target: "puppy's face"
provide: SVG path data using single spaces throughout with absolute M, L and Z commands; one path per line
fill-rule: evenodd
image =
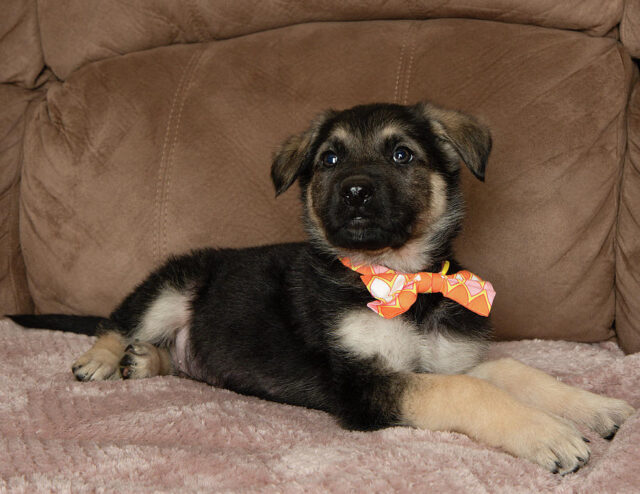
M 462 160 L 478 178 L 482 180 L 491 143 L 487 129 L 467 115 L 424 104 L 409 106 L 377 104 L 355 107 L 341 112 L 329 111 L 318 118 L 306 132 L 290 138 L 275 157 L 271 175 L 279 195 L 297 179 L 300 183 L 305 211 L 305 224 L 312 241 L 336 256 L 349 256 L 357 262 L 385 265 L 392 268 L 407 271 L 423 269 L 449 253 L 451 241 L 458 231 L 462 213 L 462 206 L 458 183 L 459 164 Z

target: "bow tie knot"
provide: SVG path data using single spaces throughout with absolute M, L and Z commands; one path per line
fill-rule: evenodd
M 440 293 L 445 297 L 455 301 L 470 310 L 485 317 L 489 315 L 495 296 L 495 291 L 490 283 L 465 270 L 448 275 L 449 262 L 445 261 L 443 268 L 439 273 L 424 272 L 414 273 L 403 273 L 378 265 L 353 265 L 349 258 L 340 258 L 343 265 L 359 273 L 367 289 L 376 300 L 366 304 L 369 308 L 385 318 L 392 318 L 407 311 L 416 302 L 418 293 Z

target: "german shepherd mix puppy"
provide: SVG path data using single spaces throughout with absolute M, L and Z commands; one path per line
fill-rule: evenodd
M 422 293 L 403 314 L 387 319 L 366 307 L 373 300 L 360 275 L 340 261 L 348 257 L 352 265 L 383 266 L 401 273 L 425 272 L 440 273 L 446 260 L 453 272 L 461 269 L 452 256 L 452 242 L 461 227 L 463 208 L 459 180 L 461 161 L 482 181 L 491 145 L 490 131 L 469 115 L 423 103 L 412 106 L 374 104 L 321 114 L 304 133 L 288 138 L 274 158 L 271 173 L 277 196 L 299 181 L 309 242 L 240 249 L 203 249 L 167 261 L 136 288 L 107 319 L 66 316 L 13 316 L 16 321 L 28 326 L 73 330 L 100 335 L 92 348 L 73 362 L 73 373 L 79 381 L 143 378 L 174 373 L 265 399 L 327 411 L 336 416 L 344 427 L 367 431 L 401 424 L 438 431 L 456 431 L 562 474 L 575 471 L 590 458 L 588 442 L 570 421 L 610 438 L 633 411 L 629 404 L 565 385 L 549 375 L 511 359 L 482 362 L 491 332 L 488 319 L 437 293 Z

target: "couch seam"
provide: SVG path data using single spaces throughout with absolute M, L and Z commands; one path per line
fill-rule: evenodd
M 403 42 L 400 53 L 398 65 L 396 72 L 396 77 L 394 91 L 393 100 L 395 103 L 399 103 L 399 90 L 402 71 L 404 63 L 405 53 L 406 48 L 410 34 L 410 30 L 408 29 L 404 37 Z
M 181 125 L 181 119 L 184 106 L 187 99 L 187 93 L 200 62 L 202 58 L 203 48 L 192 57 L 193 64 L 190 69 L 183 91 L 180 107 L 178 111 L 176 128 L 173 136 L 173 140 L 168 159 L 168 164 L 166 172 L 166 186 L 163 207 L 164 211 L 163 224 L 163 257 L 168 254 L 168 210 L 169 199 L 171 188 L 171 182 L 174 152 L 178 138 L 179 132 Z
M 628 87 L 628 92 L 625 105 L 623 110 L 622 125 L 618 125 L 616 129 L 618 136 L 618 142 L 620 142 L 619 134 L 622 130 L 624 134 L 624 150 L 617 149 L 617 160 L 620 165 L 620 169 L 617 182 L 616 201 L 615 232 L 613 236 L 613 258 L 614 262 L 613 279 L 614 315 L 612 329 L 619 344 L 621 343 L 617 325 L 618 307 L 619 299 L 618 274 L 620 251 L 619 239 L 620 231 L 620 216 L 622 207 L 624 180 L 627 172 L 629 153 L 629 106 L 633 100 L 634 94 L 639 82 L 638 72 L 635 68 L 635 64 L 631 61 L 632 66 L 631 70 L 631 74 L 627 83 Z M 624 72 L 625 62 L 623 58 L 625 53 L 623 45 L 617 43 L 617 51 Z
M 20 239 L 20 220 L 19 216 L 20 212 L 20 193 L 22 162 L 17 174 L 19 178 L 14 185 L 15 189 L 13 193 L 17 195 L 11 202 L 10 218 L 14 213 L 18 222 L 17 235 L 17 239 L 14 240 L 15 231 L 11 231 L 9 234 L 9 248 L 13 249 L 13 242 L 17 240 L 18 246 L 18 254 L 21 259 L 23 257 Z M 13 295 L 13 307 L 12 311 L 19 311 L 19 292 L 13 266 L 10 258 L 9 262 L 8 273 Z M 28 295 L 31 299 L 31 294 Z
M 173 124 L 173 117 L 177 102 L 183 89 L 184 81 L 193 57 L 193 55 L 186 67 L 181 79 L 174 93 L 170 109 L 162 147 L 156 185 L 155 203 L 156 219 L 154 250 L 154 256 L 158 262 L 161 260 L 161 249 L 160 245 L 161 239 L 161 210 L 164 191 L 163 191 L 166 174 L 165 167 L 166 169 L 165 155 L 168 143 L 170 139 L 171 131 Z
M 176 142 L 181 122 L 182 112 L 186 98 L 186 93 L 203 51 L 202 48 L 191 56 L 174 94 L 169 115 L 162 149 L 156 189 L 155 208 L 156 212 L 155 255 L 157 262 L 161 262 L 166 255 L 168 244 L 167 234 L 168 216 L 168 200 L 171 183 L 171 176 L 170 171 Z M 178 105 L 177 114 L 175 111 Z
M 396 74 L 393 97 L 394 104 L 407 104 L 411 75 L 416 51 L 415 32 L 416 23 L 412 21 L 408 21 L 408 26 L 402 44 Z
M 23 257 L 20 239 L 20 219 L 21 179 L 24 160 L 24 143 L 26 119 L 25 114 L 30 103 L 25 106 L 25 113 L 22 114 L 21 131 L 22 135 L 20 141 L 20 145 L 18 161 L 14 183 L 9 186 L 9 195 L 17 195 L 10 200 L 9 223 L 11 223 L 11 218 L 15 218 L 18 223 L 16 230 L 10 227 L 8 233 L 9 251 L 8 276 L 11 287 L 13 308 L 12 311 L 16 311 L 20 310 L 18 306 L 19 294 L 14 267 L 12 263 L 13 254 L 12 250 L 15 241 L 17 241 L 18 247 L 18 254 L 21 259 Z M 14 238 L 17 232 L 17 238 Z M 32 294 L 29 294 L 30 299 Z
M 29 280 L 29 275 L 22 242 L 22 197 L 23 175 L 25 172 L 25 143 L 27 132 L 27 128 L 34 117 L 37 105 L 44 104 L 48 106 L 46 100 L 46 92 L 41 88 L 30 90 L 34 96 L 28 102 L 23 113 L 21 125 L 21 143 L 19 153 L 19 161 L 15 184 L 17 197 L 12 206 L 14 209 L 18 223 L 16 230 L 10 233 L 11 237 L 17 235 L 16 241 L 18 246 L 18 255 L 24 271 L 24 281 L 27 288 L 27 293 L 26 297 L 28 305 L 33 309 L 35 307 L 35 303 Z M 9 275 L 13 292 L 14 303 L 15 311 L 22 311 L 20 292 L 18 288 L 15 269 L 10 264 L 9 269 Z
M 410 40 L 410 55 L 408 64 L 405 75 L 404 88 L 404 93 L 402 102 L 403 106 L 407 104 L 410 85 L 416 49 L 416 38 L 415 34 L 416 30 L 416 23 L 412 22 L 410 26 L 409 31 L 411 35 Z
M 45 58 L 45 54 L 43 40 L 41 23 L 40 12 L 40 0 L 33 0 L 34 2 L 35 14 L 37 23 L 38 41 L 39 46 L 42 59 L 42 71 L 46 71 L 48 67 Z M 53 73 L 53 70 L 50 71 Z

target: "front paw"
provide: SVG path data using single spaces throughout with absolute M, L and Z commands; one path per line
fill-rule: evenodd
M 115 332 L 109 332 L 100 336 L 89 350 L 77 359 L 72 365 L 72 370 L 75 377 L 80 381 L 91 381 L 120 379 L 120 375 L 118 366 L 124 350 L 124 340 L 123 336 Z
M 139 379 L 157 376 L 163 374 L 162 359 L 162 355 L 160 350 L 152 344 L 138 341 L 131 344 L 126 347 L 124 355 L 119 363 L 120 373 L 123 379 Z
M 623 400 L 607 397 L 584 391 L 573 407 L 572 413 L 568 416 L 578 423 L 582 423 L 596 432 L 602 437 L 608 440 L 612 440 L 620 427 L 629 417 L 635 413 L 635 409 Z
M 538 464 L 553 473 L 565 474 L 574 472 L 587 463 L 590 457 L 590 450 L 586 443 L 586 440 L 572 424 L 562 419 L 537 410 L 531 409 L 525 422 L 514 430 L 504 438 L 505 443 L 503 446 L 508 452 Z
M 118 371 L 119 356 L 103 349 L 91 349 L 76 360 L 72 365 L 72 371 L 77 380 L 82 381 L 95 381 L 119 379 L 120 375 Z

